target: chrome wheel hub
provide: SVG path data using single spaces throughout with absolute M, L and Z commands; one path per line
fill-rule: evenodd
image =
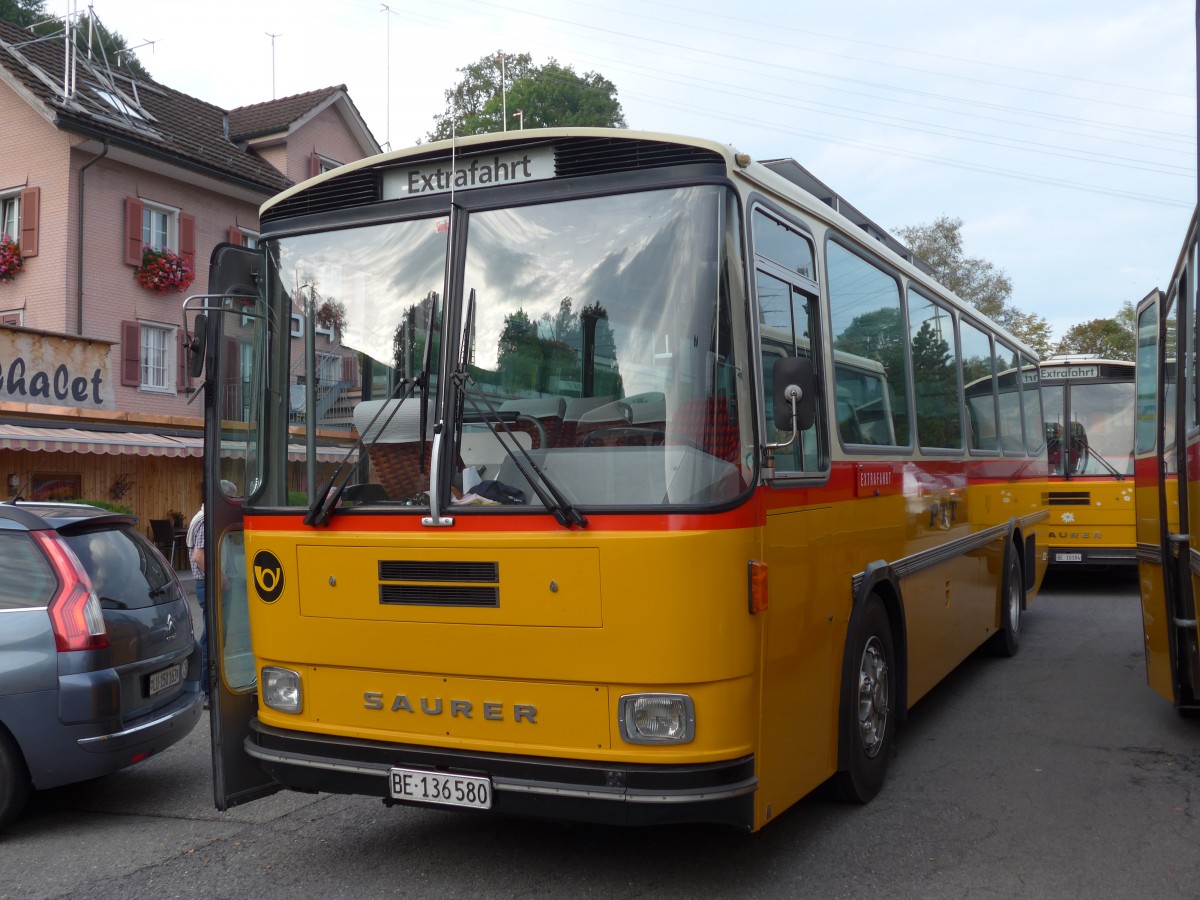
M 878 637 L 872 636 L 864 648 L 860 664 L 858 691 L 858 715 L 860 735 L 867 757 L 875 757 L 881 749 L 886 734 L 890 706 L 889 671 Z

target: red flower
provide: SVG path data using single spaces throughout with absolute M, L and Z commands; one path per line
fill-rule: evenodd
M 148 245 L 143 250 L 142 264 L 134 271 L 135 279 L 139 285 L 146 289 L 161 293 L 186 290 L 194 281 L 194 274 L 191 268 L 183 258 L 167 248 L 154 248 Z
M 23 260 L 17 242 L 3 232 L 0 236 L 0 283 L 6 283 L 12 281 L 23 268 Z

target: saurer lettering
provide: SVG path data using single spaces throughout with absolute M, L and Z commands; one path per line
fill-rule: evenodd
M 452 718 L 474 719 L 478 710 L 479 718 L 492 721 L 504 721 L 508 719 L 516 723 L 525 722 L 537 724 L 537 711 L 535 706 L 526 704 L 513 704 L 510 715 L 506 713 L 504 704 L 500 702 L 484 702 L 477 705 L 472 701 L 452 699 L 445 703 L 441 697 L 421 697 L 416 705 L 406 694 L 395 694 L 389 704 L 383 692 L 364 692 L 364 708 L 371 710 L 386 710 L 433 716 L 448 714 Z

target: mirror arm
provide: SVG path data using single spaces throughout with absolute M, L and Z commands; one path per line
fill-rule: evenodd
M 796 385 L 789 384 L 784 390 L 784 394 L 791 407 L 791 435 L 786 441 L 766 444 L 765 449 L 768 453 L 790 447 L 796 442 L 799 436 L 798 419 L 798 403 L 802 395 L 801 389 Z

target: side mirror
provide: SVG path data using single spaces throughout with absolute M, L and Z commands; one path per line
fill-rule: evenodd
M 208 326 L 208 313 L 200 313 L 194 321 L 193 332 L 186 345 L 188 354 L 187 369 L 190 377 L 196 378 L 203 374 Z
M 793 409 L 795 413 L 795 430 L 799 432 L 811 427 L 815 421 L 817 392 L 816 378 L 812 359 L 807 357 L 778 358 L 774 363 L 772 370 L 774 423 L 777 430 L 791 432 L 793 428 Z

